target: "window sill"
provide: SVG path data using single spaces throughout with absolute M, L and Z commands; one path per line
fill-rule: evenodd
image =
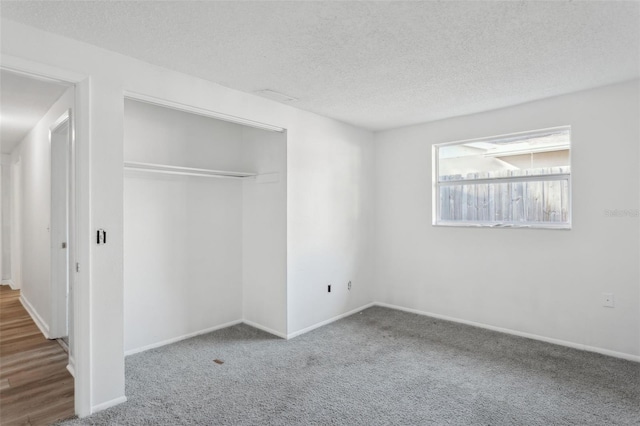
M 548 223 L 530 223 L 526 224 L 514 223 L 487 223 L 465 222 L 446 222 L 442 221 L 440 222 L 435 222 L 431 225 L 435 227 L 460 227 L 483 228 L 501 228 L 524 229 L 538 229 L 561 230 L 571 230 L 573 225 L 565 223 L 560 224 Z

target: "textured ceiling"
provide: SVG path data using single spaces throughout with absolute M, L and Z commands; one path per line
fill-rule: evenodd
M 59 83 L 31 78 L 2 70 L 0 74 L 0 152 L 9 154 L 17 145 L 38 122 L 55 102 L 59 99 L 68 87 Z
M 518 2 L 479 1 L 465 2 L 330 2 L 249 2 L 192 1 L 2 2 L 1 13 L 4 17 L 215 82 L 247 93 L 270 89 L 297 98 L 288 104 L 370 129 L 377 130 L 487 110 L 640 77 L 640 2 Z

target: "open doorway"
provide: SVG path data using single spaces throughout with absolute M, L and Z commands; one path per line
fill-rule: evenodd
M 1 179 L 2 279 L 3 305 L 7 301 L 0 319 L 3 331 L 17 323 L 22 326 L 12 328 L 12 333 L 2 333 L 0 355 L 0 377 L 3 381 L 0 422 L 51 422 L 74 415 L 74 399 L 73 329 L 70 299 L 74 291 L 70 276 L 70 252 L 75 248 L 70 235 L 73 225 L 69 212 L 71 203 L 70 181 L 73 153 L 75 88 L 73 84 L 1 69 L 0 76 L 2 174 Z M 29 379 L 28 387 L 18 379 L 20 373 Z M 24 389 L 30 389 L 31 395 L 21 395 Z M 53 381 L 56 386 L 44 391 Z M 36 392 L 41 385 L 44 392 Z

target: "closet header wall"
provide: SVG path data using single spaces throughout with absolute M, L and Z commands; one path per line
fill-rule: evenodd
M 244 321 L 278 334 L 286 335 L 286 133 L 268 131 L 134 100 L 125 101 L 124 163 L 124 244 L 125 352 L 131 353 L 238 322 Z

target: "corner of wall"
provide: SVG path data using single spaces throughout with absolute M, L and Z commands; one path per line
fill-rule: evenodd
M 19 299 L 21 303 L 27 312 L 31 317 L 37 326 L 45 337 L 45 338 L 50 339 L 49 330 L 49 326 L 44 319 L 40 316 L 36 310 L 23 293 L 22 292 Z

